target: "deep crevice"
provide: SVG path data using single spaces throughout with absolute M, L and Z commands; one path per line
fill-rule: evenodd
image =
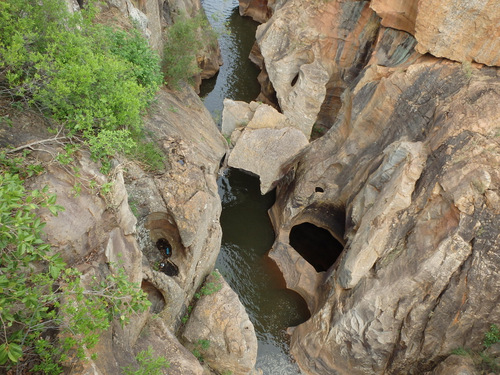
M 337 240 L 333 236 L 328 230 L 317 226 L 308 222 L 304 222 L 293 227 L 290 232 L 289 241 L 290 245 L 309 263 L 314 267 L 317 272 L 322 272 L 326 271 L 332 266 L 343 251 L 343 245 Z

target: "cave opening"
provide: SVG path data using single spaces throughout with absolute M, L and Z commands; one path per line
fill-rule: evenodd
M 141 288 L 147 295 L 148 300 L 151 302 L 151 306 L 150 311 L 152 314 L 156 314 L 162 311 L 166 304 L 165 299 L 162 294 L 152 283 L 148 281 L 143 279 L 141 284 Z
M 343 245 L 327 230 L 308 222 L 305 222 L 294 226 L 290 232 L 289 241 L 290 245 L 309 263 L 314 267 L 317 272 L 322 272 L 326 271 L 332 266 L 343 251 Z
M 297 82 L 299 77 L 299 73 L 297 73 L 294 77 L 291 82 L 291 86 L 294 87 Z

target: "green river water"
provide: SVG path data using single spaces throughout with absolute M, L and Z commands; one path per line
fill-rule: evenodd
M 274 241 L 274 233 L 267 212 L 274 202 L 274 191 L 262 197 L 257 178 L 237 170 L 228 170 L 219 178 L 218 185 L 223 207 L 221 222 L 223 232 L 222 247 L 216 266 L 231 286 L 237 293 L 255 327 L 259 346 L 257 367 L 263 370 L 264 375 L 293 375 L 301 373 L 289 354 L 289 339 L 285 328 L 302 323 L 310 316 L 305 301 L 296 293 L 285 288 L 283 277 L 275 264 L 267 255 Z M 257 23 L 238 14 L 238 0 L 201 0 L 211 24 L 220 30 L 225 26 L 230 33 L 222 33 L 219 38 L 224 64 L 217 76 L 204 82 L 201 88 L 201 96 L 205 104 L 216 120 L 220 124 L 224 98 L 249 102 L 255 99 L 259 93 L 259 85 L 256 78 L 260 70 L 247 58 L 253 43 Z

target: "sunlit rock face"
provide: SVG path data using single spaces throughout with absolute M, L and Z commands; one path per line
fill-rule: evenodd
M 284 115 L 309 138 L 319 113 L 336 113 L 340 107 L 340 96 L 343 90 L 356 77 L 368 58 L 379 27 L 379 19 L 366 1 L 330 1 L 326 2 L 314 1 L 308 2 L 289 0 L 273 14 L 270 20 L 258 28 L 256 36 L 270 80 L 275 90 L 279 105 Z M 323 105 L 328 96 L 328 102 Z
M 384 27 L 380 29 L 370 57 L 350 88 L 345 89 L 339 114 L 328 133 L 310 145 L 288 165 L 288 173 L 278 186 L 277 202 L 270 212 L 278 236 L 270 255 L 284 272 L 288 286 L 302 294 L 313 312 L 312 318 L 293 332 L 292 351 L 303 371 L 309 374 L 329 374 L 418 373 L 431 370 L 457 346 L 480 347 L 483 333 L 500 317 L 500 311 L 495 302 L 500 280 L 497 275 L 500 263 L 496 255 L 498 233 L 491 224 L 498 221 L 499 207 L 498 187 L 500 183 L 497 168 L 500 150 L 497 141 L 500 95 L 497 69 L 465 65 L 431 57 L 422 57 L 418 52 L 419 39 L 412 36 L 412 16 L 402 31 Z M 342 253 L 325 271 L 307 254 L 300 255 L 293 230 L 306 222 L 326 230 L 344 246 Z M 283 78 L 286 67 L 274 76 Z M 271 18 L 268 28 L 274 30 Z
M 429 0 L 413 0 L 409 1 L 393 0 L 373 0 L 370 6 L 382 19 L 382 25 L 411 33 L 418 41 L 417 50 L 422 54 L 426 53 L 460 62 L 469 62 L 473 61 L 491 66 L 500 66 L 500 30 L 498 26 L 500 21 L 500 3 L 494 0 L 481 0 L 477 1 L 459 0 L 449 0 L 436 2 Z
M 358 84 L 344 94 L 344 105 L 336 122 L 327 134 L 311 144 L 290 167 L 289 174 L 278 187 L 277 203 L 271 210 L 274 224 L 278 234 L 271 254 L 285 274 L 288 285 L 301 293 L 313 309 L 313 317 L 293 331 L 292 352 L 303 370 L 309 374 L 328 374 L 419 373 L 430 370 L 456 346 L 481 347 L 483 334 L 500 316 L 500 310 L 496 301 L 500 284 L 499 238 L 495 223 L 499 221 L 500 149 L 497 141 L 500 115 L 500 87 L 497 70 L 490 68 L 464 70 L 462 65 L 433 58 L 421 58 L 409 66 L 392 68 L 371 65 L 362 72 Z M 341 235 L 345 245 L 341 256 L 328 270 L 321 272 L 306 264 L 290 243 L 290 230 L 307 217 L 308 222 L 328 230 L 335 237 Z

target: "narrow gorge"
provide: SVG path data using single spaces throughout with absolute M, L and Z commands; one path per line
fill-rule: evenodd
M 500 3 L 494 0 L 309 0 L 108 0 L 99 5 L 98 21 L 126 30 L 136 28 L 161 57 L 174 38 L 167 32 L 183 22 L 196 22 L 196 42 L 192 42 L 198 71 L 189 81 L 162 85 L 144 116 L 144 137 L 158 147 L 163 157 L 159 170 L 118 151 L 111 160 L 108 173 L 90 150 L 90 142 L 74 149 L 74 133 L 66 132 L 30 101 L 3 94 L 0 98 L 0 135 L 2 175 L 9 176 L 14 168 L 4 160 L 20 155 L 33 165 L 43 165 L 43 173 L 34 168 L 21 177 L 30 189 L 48 187 L 64 210 L 57 215 L 40 205 L 35 212 L 45 224 L 43 238 L 64 263 L 78 271 L 85 291 L 96 294 L 96 282 L 108 291 L 112 278 L 122 272 L 147 298 L 149 307 L 126 318 L 118 313 L 93 346 L 60 358 L 62 374 L 106 374 L 243 375 L 500 374 L 500 20 Z M 23 354 L 12 368 L 0 361 L 0 373 L 29 373 L 31 357 Z M 78 14 L 88 1 L 65 0 L 70 12 Z M 0 71 L 1 92 L 12 79 L 4 62 Z M 156 357 L 168 360 L 169 368 L 147 370 Z M 62 328 L 45 332 L 43 339 L 63 337 Z M 0 263 L 0 294 L 5 287 L 2 277 L 8 265 Z M 0 352 L 8 345 L 6 324 L 4 330 Z M 30 265 L 34 273 L 43 271 L 43 263 Z M 155 354 L 145 363 L 141 356 L 150 350 Z M 208 20 L 219 35 L 216 44 Z M 133 296 L 118 296 L 126 304 Z

